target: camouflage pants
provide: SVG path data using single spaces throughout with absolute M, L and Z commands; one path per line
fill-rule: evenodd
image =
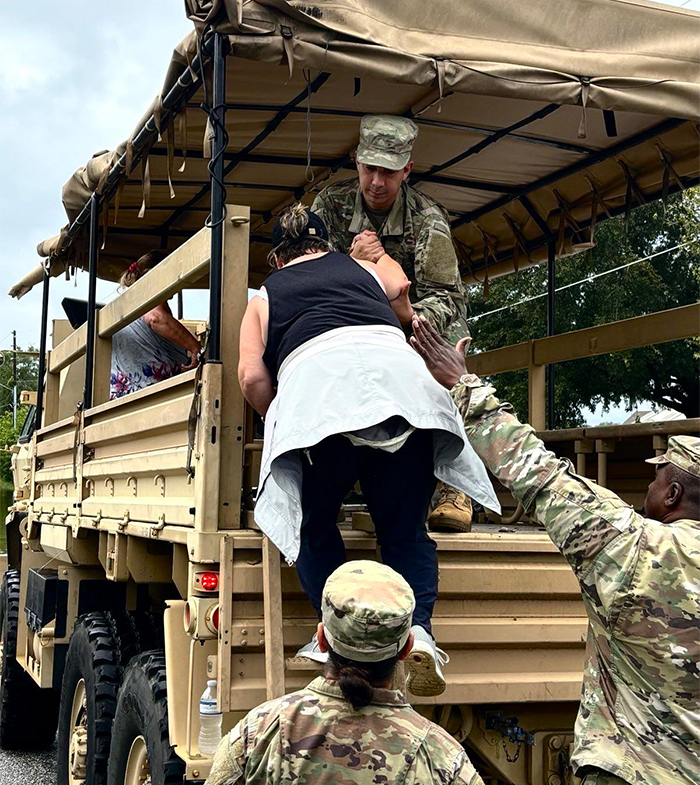
M 581 785 L 629 785 L 626 781 L 608 772 L 599 769 L 589 770 L 583 777 Z

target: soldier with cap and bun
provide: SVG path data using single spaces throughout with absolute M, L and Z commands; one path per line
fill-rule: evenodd
M 453 244 L 447 211 L 432 198 L 410 186 L 407 181 L 414 165 L 411 157 L 413 145 L 418 135 L 418 126 L 409 118 L 387 115 L 367 115 L 361 119 L 359 144 L 356 153 L 358 178 L 329 185 L 318 194 L 311 208 L 325 222 L 331 244 L 335 250 L 369 262 L 377 262 L 385 253 L 401 265 L 410 282 L 410 299 L 416 314 L 425 316 L 452 344 L 469 334 L 466 321 L 466 297 Z M 438 531 L 468 532 L 471 528 L 472 508 L 470 497 L 460 491 L 440 482 L 438 504 L 429 516 L 429 528 Z
M 571 764 L 585 785 L 698 785 L 700 770 L 700 437 L 670 436 L 666 454 L 647 460 L 657 468 L 640 514 L 612 492 L 575 473 L 572 464 L 548 451 L 530 426 L 519 423 L 509 404 L 498 401 L 494 388 L 466 370 L 464 353 L 449 346 L 427 322 L 415 318 L 412 342 L 436 380 L 449 390 L 463 417 L 468 439 L 491 472 L 523 505 L 530 518 L 544 526 L 578 578 L 589 621 L 586 667 Z
M 338 568 L 326 581 L 322 601 L 322 620 L 318 626 L 318 640 L 330 656 L 325 672 L 302 690 L 260 705 L 243 718 L 220 742 L 206 785 L 276 785 L 282 782 L 310 785 L 341 782 L 368 785 L 411 782 L 426 785 L 484 785 L 463 748 L 448 732 L 417 713 L 393 685 L 395 666 L 409 655 L 412 643 L 411 621 L 415 603 L 411 588 L 399 574 L 387 566 L 369 561 L 351 561 Z

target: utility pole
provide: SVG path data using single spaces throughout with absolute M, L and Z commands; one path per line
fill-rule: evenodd
M 18 399 L 17 380 L 17 353 L 16 330 L 12 330 L 13 340 L 13 428 L 17 428 L 17 403 Z

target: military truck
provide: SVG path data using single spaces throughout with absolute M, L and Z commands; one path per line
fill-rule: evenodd
M 692 122 L 698 75 L 673 53 L 693 50 L 686 22 L 697 15 L 646 5 L 618 7 L 606 2 L 571 3 L 571 16 L 563 21 L 550 0 L 485 18 L 477 2 L 391 3 L 357 2 L 353 11 L 322 2 L 312 7 L 279 0 L 274 3 L 187 4 L 197 30 L 176 48 L 162 92 L 125 144 L 93 158 L 67 182 L 63 196 L 70 224 L 38 248 L 47 261 L 11 289 L 16 297 L 43 282 L 40 384 L 34 413 L 15 455 L 15 501 L 7 516 L 9 566 L 0 592 L 0 748 L 47 747 L 58 733 L 58 784 L 97 785 L 202 783 L 212 760 L 198 749 L 198 701 L 208 679 L 215 678 L 225 731 L 256 704 L 305 684 L 315 672 L 291 655 L 311 637 L 316 620 L 294 572 L 254 524 L 254 500 L 263 444 L 253 415 L 237 383 L 238 329 L 250 288 L 263 283 L 271 222 L 278 211 L 296 198 L 309 202 L 326 183 L 351 176 L 359 117 L 368 112 L 404 114 L 419 123 L 415 183 L 447 206 L 468 284 L 547 260 L 553 275 L 555 257 L 592 243 L 595 221 L 699 181 Z M 586 621 L 574 575 L 542 530 L 531 523 L 503 490 L 504 518 L 482 516 L 471 534 L 437 534 L 441 587 L 434 617 L 435 636 L 450 655 L 445 694 L 416 700 L 415 706 L 462 742 L 487 783 L 557 785 L 573 781 L 568 762 L 582 674 Z M 553 362 L 696 335 L 699 308 L 690 307 L 476 355 L 473 369 L 493 374 L 515 367 L 530 370 L 530 419 L 553 448 L 590 474 L 637 502 L 648 470 L 638 457 L 662 446 L 666 433 L 697 431 L 697 420 L 618 430 L 547 431 L 545 369 Z M 209 290 L 209 318 L 182 322 L 207 346 L 200 367 L 117 399 L 109 399 L 111 337 L 157 304 L 193 287 Z M 51 277 L 89 270 L 86 317 L 79 327 L 47 319 Z M 136 257 L 157 244 L 170 252 L 164 261 L 103 307 L 96 307 L 96 279 L 114 280 Z M 350 517 L 341 527 L 349 558 L 378 558 L 372 527 L 353 527 Z M 665 45 L 654 32 L 661 21 L 668 27 L 669 50 L 629 56 Z M 628 25 L 633 43 L 616 41 L 607 32 Z

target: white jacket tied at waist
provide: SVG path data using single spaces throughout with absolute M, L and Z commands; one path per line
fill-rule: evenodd
M 360 326 L 335 329 L 305 343 L 286 358 L 280 369 L 277 394 L 266 414 L 264 444 L 258 492 L 255 508 L 255 521 L 291 564 L 299 555 L 302 514 L 302 461 L 307 459 L 302 451 L 335 434 L 346 434 L 355 442 L 393 451 L 403 439 L 376 428 L 392 418 L 405 420 L 405 436 L 415 429 L 433 430 L 434 473 L 436 477 L 493 511 L 500 512 L 500 507 L 485 468 L 467 441 L 461 417 L 448 392 L 435 381 L 418 355 L 407 343 L 401 329 L 382 326 Z

